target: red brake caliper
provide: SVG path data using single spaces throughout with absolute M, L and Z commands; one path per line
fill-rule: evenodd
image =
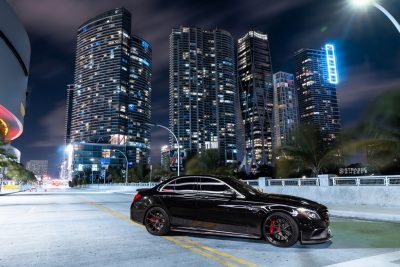
M 273 234 L 274 230 L 274 226 L 276 221 L 275 219 L 272 219 L 270 225 L 269 226 L 269 230 L 270 234 Z
M 150 217 L 149 220 L 152 224 L 153 223 L 155 222 L 155 218 L 154 217 Z

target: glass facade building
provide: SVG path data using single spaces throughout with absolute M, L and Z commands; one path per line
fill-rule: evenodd
M 150 135 L 151 101 L 151 89 L 152 51 L 148 42 L 136 36 L 131 36 L 131 15 L 126 9 L 117 8 L 99 15 L 89 20 L 79 27 L 77 34 L 77 43 L 75 67 L 74 86 L 68 86 L 66 130 L 66 141 L 75 145 L 79 143 L 101 144 L 101 147 L 114 146 L 123 147 L 130 164 L 149 163 Z
M 236 85 L 234 42 L 232 37 L 227 31 L 219 29 L 208 31 L 192 27 L 181 27 L 173 29 L 170 38 L 170 127 L 179 140 L 181 148 L 187 151 L 198 152 L 204 149 L 219 149 L 221 163 L 233 163 L 237 161 L 235 109 Z M 170 142 L 174 146 L 174 141 L 171 137 Z
M 298 92 L 300 122 L 306 124 L 315 126 L 320 132 L 323 144 L 328 147 L 333 144 L 339 133 L 341 128 L 340 121 L 340 116 L 336 92 L 336 85 L 338 82 L 336 67 L 336 59 L 332 63 L 331 57 L 335 57 L 333 53 L 332 46 L 328 46 L 327 49 L 302 49 L 295 53 L 296 74 L 296 85 Z
M 280 147 L 281 145 L 288 144 L 292 142 L 293 133 L 294 129 L 298 126 L 299 120 L 299 115 L 297 93 L 294 80 L 294 75 L 289 73 L 283 72 L 278 72 L 273 75 L 274 87 L 274 127 L 275 131 L 274 138 L 275 149 Z
M 268 36 L 262 33 L 254 31 L 250 31 L 238 40 L 237 59 L 237 63 L 238 87 L 242 122 L 244 126 L 245 152 L 245 159 L 248 165 L 255 167 L 272 163 L 272 146 L 273 116 L 273 76 Z

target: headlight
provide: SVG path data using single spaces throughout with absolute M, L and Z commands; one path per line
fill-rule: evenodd
M 319 215 L 314 211 L 304 208 L 298 208 L 297 211 L 302 214 L 306 217 L 310 219 L 319 220 L 321 219 Z

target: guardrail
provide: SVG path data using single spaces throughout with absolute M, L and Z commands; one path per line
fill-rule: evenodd
M 321 182 L 324 179 L 329 179 L 326 185 L 331 186 L 400 186 L 400 175 L 388 176 L 366 176 L 344 177 L 329 177 L 329 178 L 325 175 L 321 175 L 317 178 L 299 178 L 277 179 L 269 179 L 262 177 L 258 179 L 250 180 L 245 180 L 243 181 L 249 185 L 259 187 L 261 188 L 265 186 L 321 186 L 325 184 Z M 150 188 L 156 186 L 159 182 L 148 182 L 146 183 L 140 182 L 138 183 L 122 183 L 100 184 L 100 186 L 113 187 L 118 186 L 124 186 L 140 188 Z
M 256 180 L 252 180 L 244 181 L 248 184 L 254 186 L 262 186 L 262 182 L 261 179 L 265 179 L 265 186 L 319 186 L 323 185 L 322 180 L 324 179 L 328 179 L 328 186 L 400 186 L 400 175 L 386 176 L 365 176 L 343 177 L 328 177 L 325 175 L 321 175 L 317 178 L 301 178 L 279 179 L 272 179 L 260 178 Z
M 155 186 L 159 184 L 158 182 L 151 182 L 143 183 L 145 182 L 140 182 L 138 183 L 107 183 L 103 184 L 101 183 L 98 185 L 103 186 L 108 186 L 112 187 L 119 186 L 124 186 L 141 187 L 146 187 L 150 188 Z M 93 186 L 96 185 L 98 184 L 89 184 Z
M 270 179 L 266 180 L 266 185 L 269 186 L 318 186 L 320 185 L 319 178 L 297 178 L 293 179 Z
M 329 185 L 334 186 L 400 186 L 400 176 L 369 176 L 367 177 L 331 177 L 329 183 Z

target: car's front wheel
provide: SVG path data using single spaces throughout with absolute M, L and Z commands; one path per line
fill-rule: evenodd
M 165 235 L 169 232 L 170 228 L 170 224 L 168 215 L 165 211 L 165 210 L 159 207 L 154 207 L 149 209 L 145 216 L 144 224 L 148 232 L 153 235 Z
M 275 246 L 280 247 L 289 247 L 293 245 L 298 241 L 299 237 L 299 228 L 295 220 L 289 215 L 285 213 L 281 212 L 274 212 L 267 217 L 264 222 L 263 227 L 263 231 L 265 239 L 270 243 Z

